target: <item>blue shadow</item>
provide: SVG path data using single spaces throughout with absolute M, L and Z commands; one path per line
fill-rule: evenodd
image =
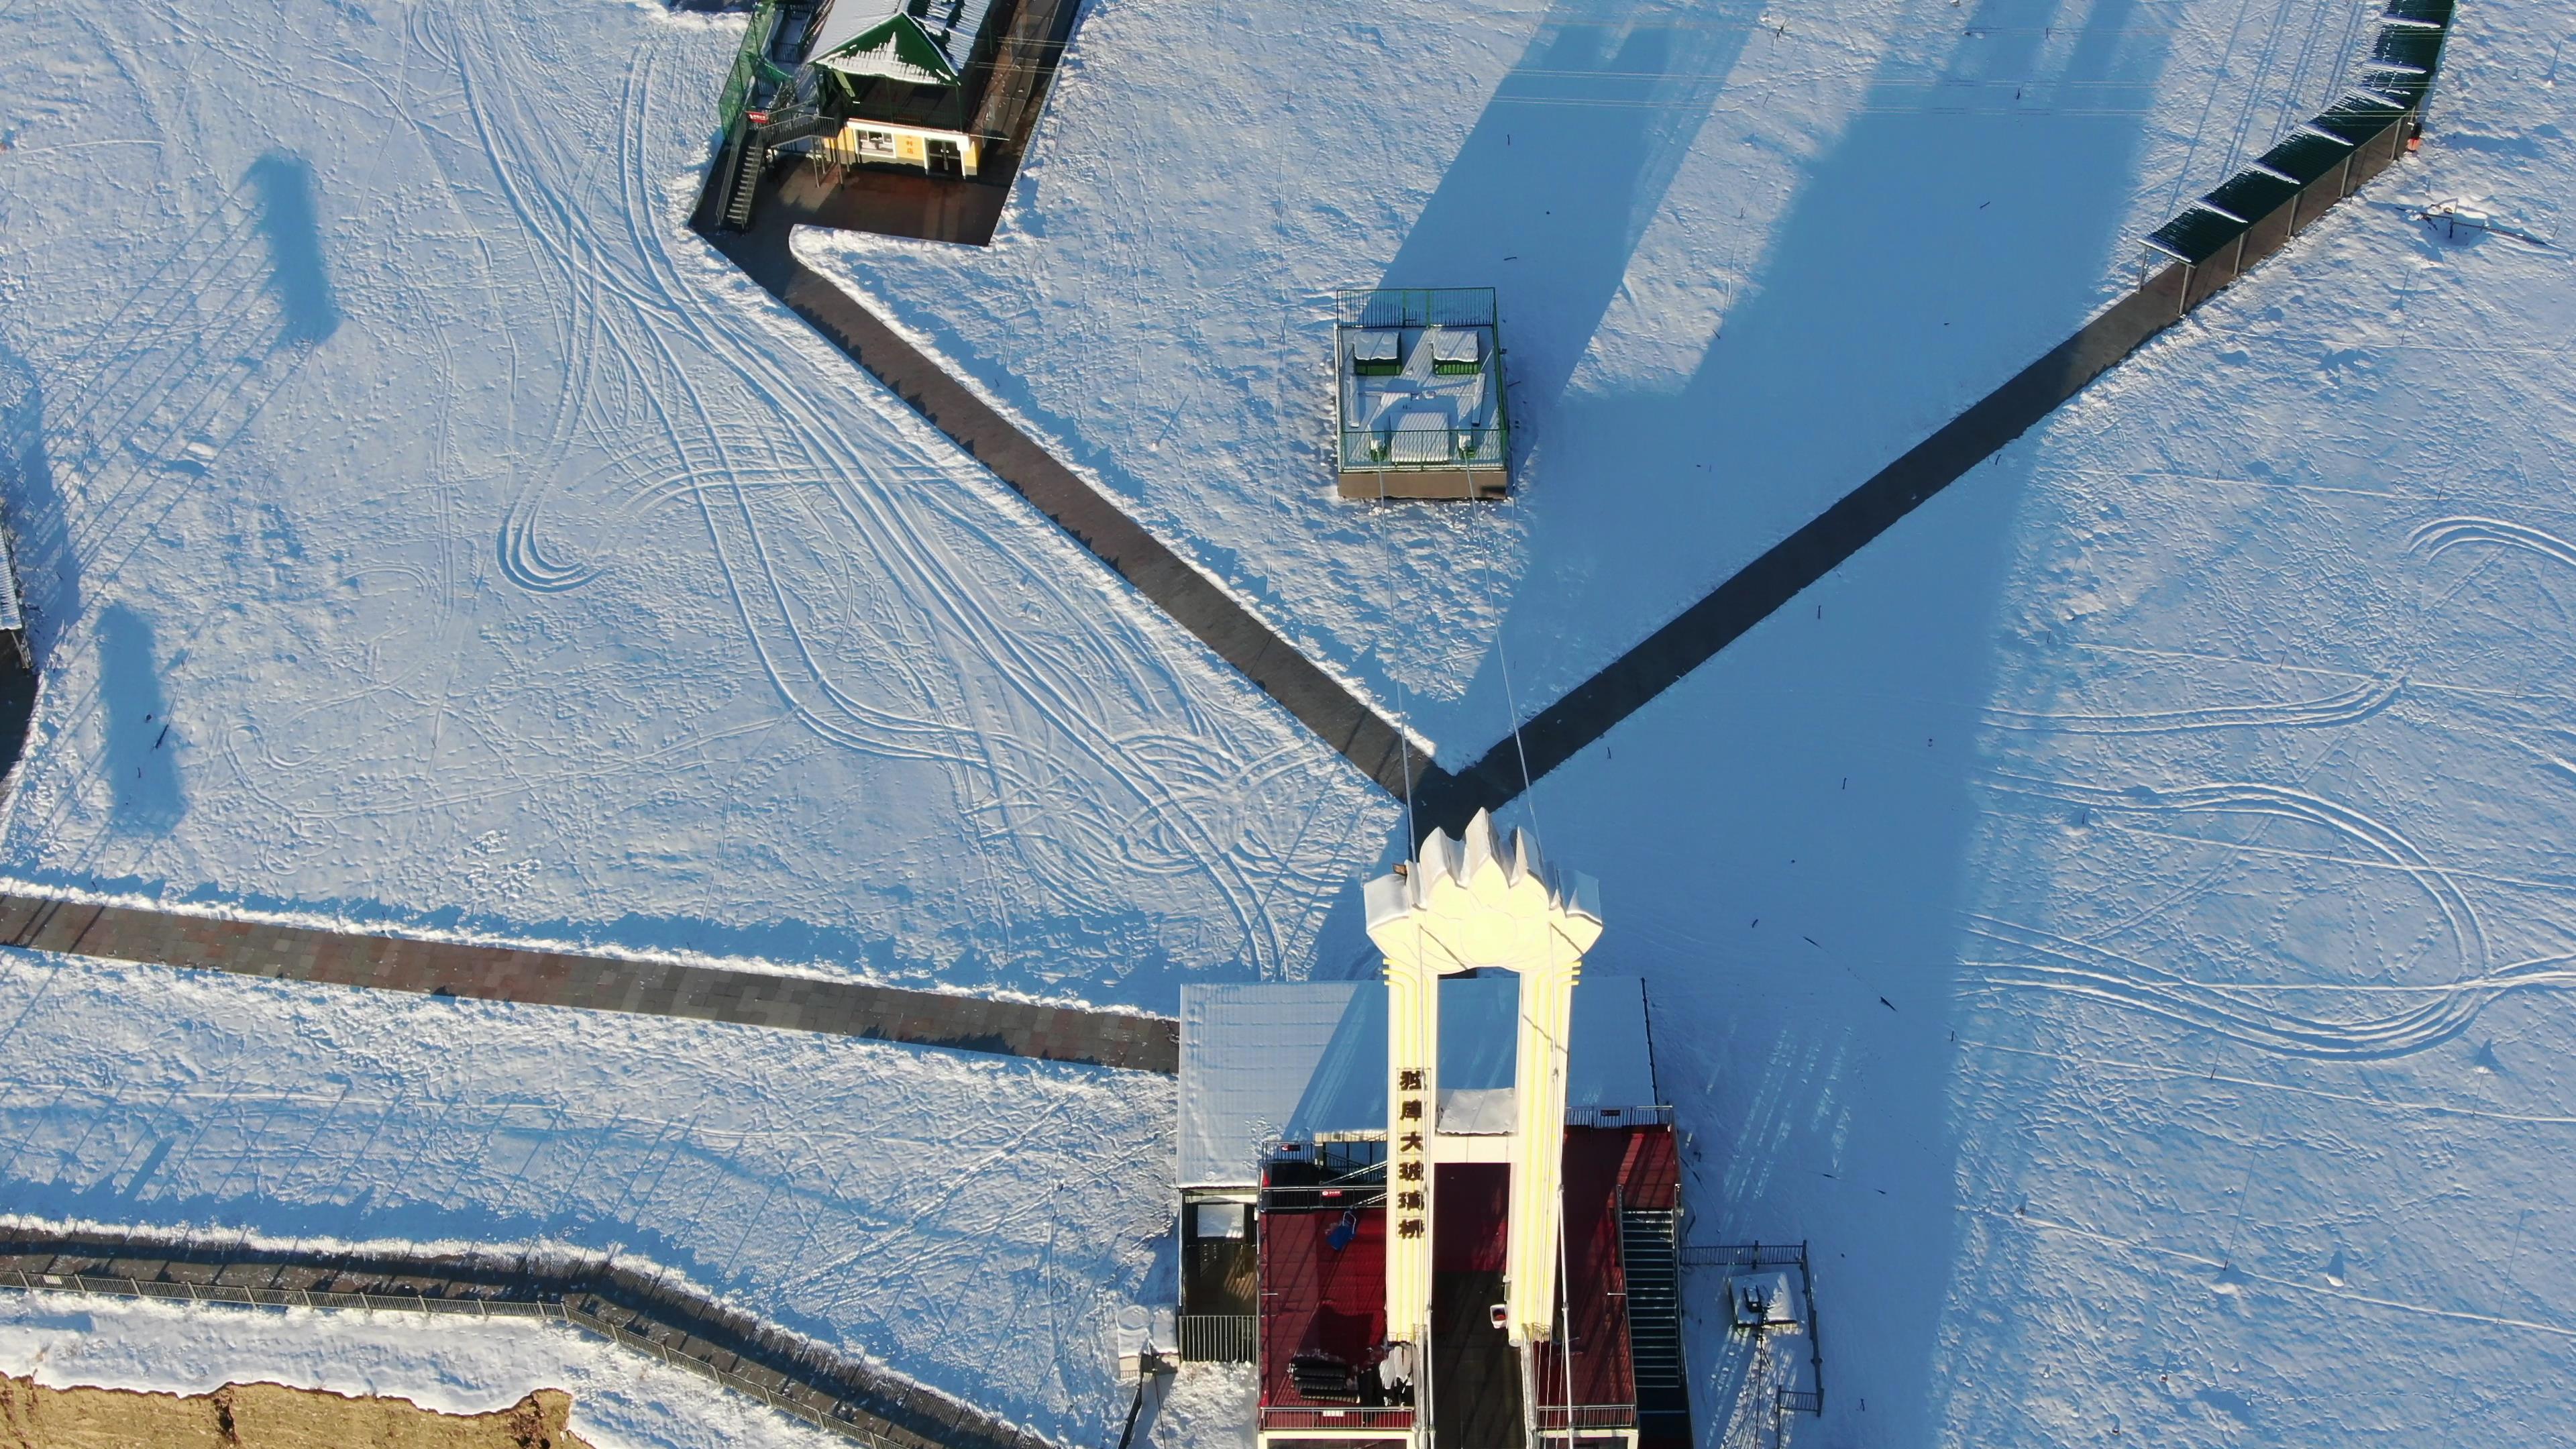
M 154 632 L 149 622 L 129 607 L 118 603 L 101 611 L 96 636 L 100 663 L 99 704 L 104 716 L 106 747 L 103 764 L 111 789 L 110 828 L 126 834 L 166 835 L 186 812 L 185 794 L 176 758 L 181 740 L 173 728 L 168 700 L 161 681 Z
M 53 639 L 52 621 L 77 618 L 81 607 L 81 572 L 69 539 L 66 508 L 46 438 L 47 396 L 33 368 L 0 342 L 0 499 L 15 540 L 16 558 L 29 641 L 41 663 Z
M 1635 247 L 1710 115 L 1720 86 L 1755 26 L 1759 5 L 1730 0 L 1702 16 L 1677 16 L 1666 4 L 1559 2 L 1541 22 L 1524 58 L 1505 76 L 1380 282 L 1381 287 L 1497 286 L 1516 401 L 1556 396 L 1621 286 Z
M 283 341 L 311 346 L 327 339 L 337 331 L 342 318 L 327 268 L 318 217 L 312 168 L 303 158 L 273 151 L 254 162 L 244 177 L 256 196 L 260 229 L 270 246 L 272 286 L 284 315 Z

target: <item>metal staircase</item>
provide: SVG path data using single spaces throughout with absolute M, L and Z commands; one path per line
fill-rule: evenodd
M 1627 1292 L 1627 1307 L 1640 1427 L 1650 1439 L 1661 1432 L 1688 1435 L 1686 1377 L 1681 1335 L 1676 1238 L 1678 1212 L 1670 1210 L 1623 1209 L 1620 1213 L 1620 1247 Z
M 719 161 L 720 202 L 717 222 L 722 229 L 739 232 L 747 228 L 752 218 L 758 184 L 766 159 L 766 147 L 761 143 L 760 128 L 746 122 L 735 125 Z

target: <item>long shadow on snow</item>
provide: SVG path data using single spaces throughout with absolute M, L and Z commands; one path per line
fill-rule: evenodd
M 111 793 L 111 827 L 124 834 L 167 835 L 186 813 L 186 795 L 176 760 L 184 737 L 175 733 L 153 628 L 143 615 L 120 602 L 102 610 L 95 626 L 96 647 L 99 653 L 99 702 L 106 734 L 102 763 Z
M 1948 7 L 1919 7 L 1965 29 L 1936 68 L 1915 57 L 1891 57 L 1834 149 L 1811 166 L 1799 197 L 1775 230 L 1761 269 L 1692 374 L 1672 392 L 1570 390 L 1557 399 L 1518 385 L 1528 345 L 1509 339 L 1516 424 L 1526 438 L 1531 557 L 1502 638 L 1524 713 L 1564 696 L 1592 672 L 2074 331 L 2097 302 L 2130 199 L 2144 115 L 2163 59 L 2161 32 L 2135 25 L 2136 0 L 2109 0 L 2087 12 L 2063 61 L 2038 74 L 2055 0 L 1993 0 L 1969 16 Z M 1507 709 L 1498 652 L 1462 697 L 1423 720 L 1457 768 L 1481 754 Z M 1975 94 L 1983 110 L 1928 111 L 1922 95 Z M 1976 83 L 2027 75 L 2027 103 L 2003 101 L 2013 89 Z
M 1621 286 L 1635 248 L 1694 145 L 1756 22 L 1759 5 L 1731 0 L 1700 16 L 1654 0 L 1608 4 L 1558 0 L 1539 24 L 1526 55 L 1502 81 L 1379 283 L 1382 287 L 1498 286 L 1515 406 L 1556 399 Z
M 2006 448 L 1866 551 L 1766 620 L 1512 806 L 1525 823 L 1544 823 L 1551 855 L 1601 878 L 1611 924 L 1590 968 L 1648 979 L 1660 1088 L 1692 1135 L 1685 1154 L 1691 1242 L 1812 1240 L 1825 1317 L 1827 1417 L 1890 1443 L 1932 1442 L 1947 1400 L 1935 1353 L 1959 1249 L 1951 1093 L 1952 972 L 1976 811 L 1978 711 L 1995 673 L 1999 586 L 2033 452 Z M 1946 387 L 1912 390 L 1907 445 L 2075 329 L 2099 283 L 2128 199 L 2142 121 L 2136 116 L 2061 118 L 1863 113 L 1812 175 L 1775 241 L 1764 277 L 1679 398 L 1568 397 L 1538 446 L 1570 453 L 1625 432 L 1656 470 L 1682 474 L 1714 436 L 1741 444 L 1726 467 L 1740 488 L 1780 474 L 1833 477 L 1828 502 L 1881 463 L 1835 441 L 1840 421 L 1904 374 L 1949 367 Z M 1532 498 L 1553 526 L 1536 527 L 1530 581 L 1621 577 L 1621 553 L 1659 536 L 1651 490 L 1572 489 L 1552 475 Z M 1523 698 L 1554 699 L 1600 643 L 1561 630 L 1579 611 L 1526 585 L 1507 622 Z M 2092 106 L 2130 97 L 2142 108 L 2160 54 L 2117 53 L 2136 5 L 2113 0 L 2089 11 L 2058 81 L 2145 77 L 2130 87 L 2087 86 Z M 2054 11 L 2048 0 L 1998 0 L 1974 16 L 2004 39 L 1959 41 L 1946 73 L 1972 79 L 2030 62 L 1993 47 L 2037 47 Z M 1714 1439 L 1732 1403 L 1709 1402 L 1741 1372 L 1723 1324 L 1693 1321 L 1694 1412 Z M 1461 713 L 1478 720 L 1503 717 L 1498 664 L 1489 663 Z M 1881 98 L 1920 90 L 1921 74 L 1891 63 L 1875 86 Z M 1985 174 L 2013 178 L 2023 190 L 2002 199 L 1962 189 Z M 1954 335 L 1973 326 L 1993 344 L 1972 358 Z M 1607 515 L 1598 528 L 1569 516 L 1578 507 Z M 2008 240 L 1984 220 L 2007 206 Z
M 65 621 L 79 617 L 81 607 L 81 569 L 69 539 L 65 500 L 59 489 L 46 437 L 47 396 L 40 376 L 20 357 L 0 340 L 0 496 L 13 537 L 31 648 L 41 663 L 48 655 Z

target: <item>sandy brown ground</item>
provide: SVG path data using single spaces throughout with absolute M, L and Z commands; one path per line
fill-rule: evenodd
M 400 1397 L 353 1397 L 268 1383 L 230 1384 L 196 1397 L 98 1388 L 49 1389 L 26 1378 L 0 1376 L 0 1449 L 360 1449 L 591 1449 L 566 1429 L 571 1397 L 560 1390 L 540 1389 L 510 1408 L 479 1415 L 451 1415 L 430 1411 Z

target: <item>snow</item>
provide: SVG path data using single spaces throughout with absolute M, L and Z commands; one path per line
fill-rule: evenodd
M 2446 197 L 2560 237 L 2571 179 L 2554 20 L 2472 4 L 2452 42 L 2427 148 L 1515 805 L 1555 859 L 1608 881 L 1590 973 L 1647 980 L 1659 1085 L 1685 1129 L 1693 1242 L 1810 1241 L 1830 1392 L 1790 1436 L 1830 1444 L 2550 1442 L 2576 1417 L 2576 1102 L 2567 1101 L 2574 510 L 2567 501 L 2576 287 L 2565 254 L 2408 215 Z M 182 0 L 154 13 L 21 6 L 0 20 L 0 413 L 46 691 L 0 835 L 8 878 L 218 908 L 1173 1008 L 1179 982 L 1369 975 L 1353 882 L 1386 862 L 1396 808 L 679 228 L 735 27 L 623 4 L 289 5 L 281 16 Z M 1465 756 L 2042 349 L 2126 277 L 2125 241 L 2262 149 L 2335 82 L 2356 7 L 1841 0 L 1817 10 L 1104 2 L 1085 19 L 996 248 L 807 237 L 802 244 L 1302 641 Z M 1155 1079 L 740 1029 L 16 958 L 0 961 L 0 1180 L 11 1212 L 297 1237 L 538 1241 L 621 1251 L 1069 1442 L 1108 1443 L 1127 1410 L 1109 1335 L 1116 1307 L 1167 1292 L 1173 1089 Z M 1384 280 L 1499 287 L 1526 491 L 1501 507 L 1373 509 L 1329 499 L 1331 293 Z M 385 1341 L 252 1336 L 297 1320 L 1 1302 L 0 1347 L 121 1383 L 347 1374 L 488 1408 L 560 1365 L 626 1443 L 732 1441 L 737 1410 L 645 1368 L 399 1325 Z M 1195 1368 L 1146 1405 L 1142 1443 L 1241 1443 L 1249 1380 Z M 1728 1338 L 1703 1316 L 1691 1352 L 1709 1441 L 1740 1437 Z
M 750 1312 L 1061 1439 L 1093 1441 L 1119 1403 L 1110 1325 L 1118 1306 L 1145 1295 L 1168 1254 L 1173 1097 L 1169 1079 L 717 1024 L 337 989 L 16 953 L 0 960 L 0 1139 L 10 1144 L 6 1207 L 24 1216 L 284 1240 L 562 1245 L 662 1269 Z M 266 1372 L 206 1347 L 201 1360 L 217 1378 Z
M 536 1388 L 562 1388 L 573 1396 L 570 1427 L 598 1449 L 690 1449 L 739 1444 L 842 1449 L 849 1441 L 731 1395 L 695 1375 L 556 1325 L 291 1310 L 273 1313 L 11 1292 L 0 1295 L 0 1370 L 58 1388 L 90 1386 L 202 1395 L 229 1382 L 271 1382 L 348 1394 L 401 1396 L 438 1413 L 465 1414 L 505 1409 Z
M 2352 3 L 2113 0 L 2068 11 L 2042 0 L 1842 0 L 1785 11 L 1647 0 L 1549 6 L 1416 0 L 1278 6 L 1114 0 L 1087 9 L 993 247 L 984 250 L 809 230 L 800 251 L 967 378 L 1315 657 L 1465 762 L 2054 344 L 2135 278 L 2133 240 L 2262 149 L 2342 82 L 2367 7 Z M 1344 286 L 1497 288 L 1515 455 L 1513 501 L 1474 509 L 1380 508 L 1338 500 L 1333 490 L 1333 303 Z
M 2257 1443 L 2548 1442 L 2576 1417 L 2576 1223 L 2559 1188 L 2576 1170 L 2570 915 L 2572 514 L 2566 496 L 2576 278 L 2564 255 L 2493 237 L 2454 243 L 2409 215 L 2429 197 L 2484 193 L 2544 211 L 2569 192 L 2563 106 L 2544 83 L 2555 36 L 2474 6 L 2453 42 L 2426 150 L 1552 778 L 1520 809 L 1556 858 L 1602 876 L 1608 929 L 1588 964 L 1649 977 L 1659 1076 L 1688 1129 L 1693 1241 L 1811 1241 L 1830 1398 L 1792 1437 L 1829 1444 Z M 1702 1406 L 1727 1403 L 1724 1326 L 1703 1315 L 1692 1345 Z
M 45 688 L 0 835 L 0 875 L 36 888 L 465 937 L 744 959 L 779 968 L 1172 1009 L 1180 978 L 1301 974 L 1348 873 L 1348 840 L 1380 833 L 1394 808 L 1320 744 L 690 235 L 683 226 L 741 19 L 677 18 L 638 4 L 288 5 L 283 14 L 184 0 L 166 9 L 19 8 L 2 21 L 0 153 L 0 431 Z

